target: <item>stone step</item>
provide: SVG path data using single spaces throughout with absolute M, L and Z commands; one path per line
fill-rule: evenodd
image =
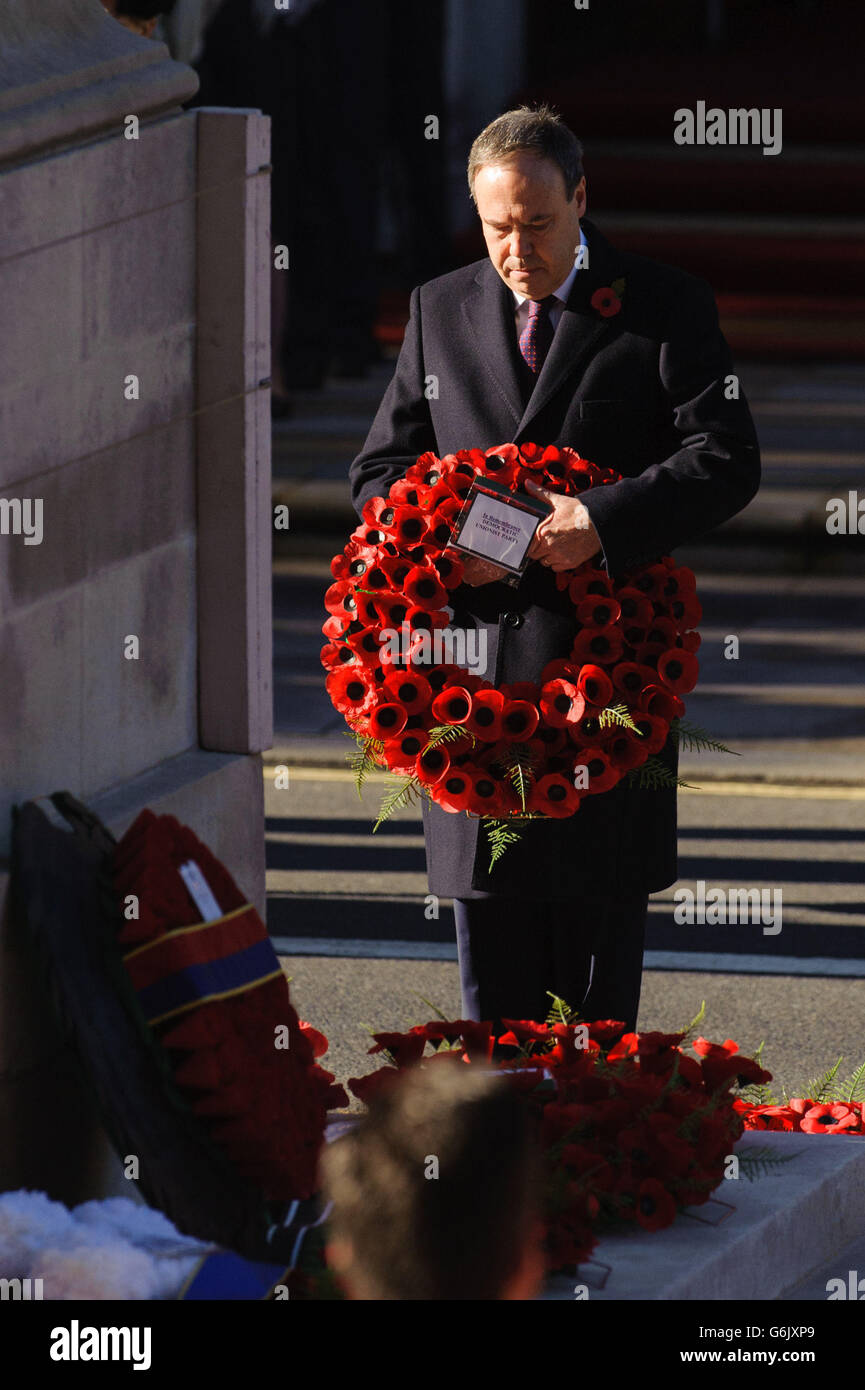
M 763 1148 L 786 1162 L 773 1173 L 750 1181 L 743 1176 L 723 1183 L 707 1204 L 679 1214 L 671 1226 L 656 1232 L 634 1231 L 601 1239 L 590 1262 L 580 1266 L 575 1276 L 551 1278 L 542 1297 L 546 1301 L 574 1301 L 576 1285 L 583 1285 L 582 1297 L 592 1301 L 783 1300 L 825 1266 L 848 1285 L 850 1243 L 865 1237 L 865 1140 L 861 1137 L 759 1132 L 745 1134 L 733 1149 L 738 1157 Z M 762 1339 L 751 1349 L 781 1353 L 790 1344 Z M 728 1342 L 707 1337 L 695 1350 L 727 1350 Z M 814 1291 L 811 1296 L 827 1298 L 825 1283 L 822 1295 Z

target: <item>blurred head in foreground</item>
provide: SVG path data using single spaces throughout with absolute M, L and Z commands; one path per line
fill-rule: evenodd
M 368 1300 L 469 1300 L 532 1299 L 543 1279 L 542 1226 L 538 1214 L 540 1195 L 540 1159 L 528 1127 L 526 1107 L 506 1079 L 475 1063 L 468 1065 L 443 1061 L 424 1068 L 408 1068 L 396 1083 L 379 1093 L 355 1129 L 326 1148 L 321 1161 L 325 1196 L 333 1203 L 328 1259 L 349 1298 Z
M 176 0 L 102 0 L 104 8 L 128 29 L 145 37 L 153 36 L 159 16 L 170 13 L 174 7 Z

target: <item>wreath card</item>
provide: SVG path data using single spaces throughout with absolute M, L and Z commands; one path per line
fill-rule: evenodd
M 549 504 L 524 494 L 517 495 L 496 479 L 477 479 L 473 482 L 455 524 L 452 538 L 448 549 L 479 556 L 496 564 L 506 571 L 505 582 L 516 583 L 528 564 L 528 551 L 541 520 L 553 510 Z

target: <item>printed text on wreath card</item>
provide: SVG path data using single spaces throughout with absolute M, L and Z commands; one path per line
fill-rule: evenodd
M 475 502 L 460 533 L 459 540 L 460 545 L 493 560 L 501 559 L 518 565 L 534 533 L 537 517 L 532 513 L 519 511 L 509 504 L 487 500 Z

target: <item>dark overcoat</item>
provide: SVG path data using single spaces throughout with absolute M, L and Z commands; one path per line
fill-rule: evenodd
M 760 458 L 754 426 L 719 325 L 713 293 L 707 282 L 648 259 L 616 250 L 589 221 L 582 221 L 589 249 L 588 267 L 578 272 L 547 358 L 526 404 L 516 337 L 513 296 L 488 258 L 416 287 L 398 363 L 366 441 L 350 469 L 353 502 L 359 514 L 366 499 L 383 494 L 425 450 L 441 455 L 508 442 L 567 445 L 595 463 L 618 470 L 623 480 L 581 495 L 603 544 L 603 564 L 613 577 L 637 563 L 657 559 L 716 527 L 744 507 L 759 488 Z M 621 783 L 611 791 L 584 798 L 573 818 L 523 823 L 523 835 L 488 872 L 489 848 L 476 819 L 423 802 L 430 892 L 467 899 L 480 892 L 555 899 L 665 888 L 677 879 L 675 790 L 635 790 Z M 537 679 L 546 663 L 569 654 L 577 626 L 571 604 L 556 588 L 553 571 L 531 562 L 516 589 L 499 582 L 452 591 L 453 626 L 486 628 L 489 678 L 494 684 Z M 624 278 L 620 312 L 605 318 L 589 303 L 596 290 Z M 664 756 L 675 767 L 675 750 L 669 744 Z

